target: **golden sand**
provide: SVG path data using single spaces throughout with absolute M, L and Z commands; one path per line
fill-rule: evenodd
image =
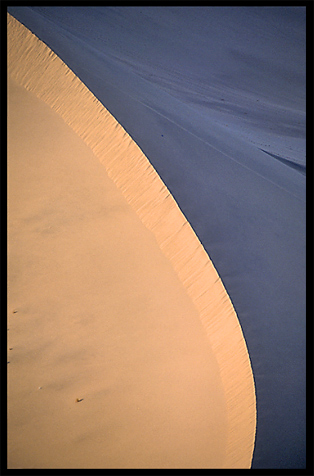
M 256 419 L 254 382 L 247 349 L 234 308 L 211 261 L 171 195 L 141 150 L 97 99 L 54 53 L 15 19 L 8 15 L 8 67 L 10 78 L 9 103 L 9 346 L 9 468 L 78 468 L 141 467 L 250 468 L 254 446 Z

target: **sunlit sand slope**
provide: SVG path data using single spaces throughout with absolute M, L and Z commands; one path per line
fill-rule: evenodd
M 11 305 L 19 311 L 9 316 L 10 329 L 25 347 L 15 372 L 13 357 L 10 363 L 10 428 L 11 467 L 34 467 L 34 460 L 42 467 L 189 467 L 250 468 L 253 453 L 256 421 L 254 383 L 247 349 L 234 308 L 212 263 L 169 192 L 137 145 L 92 94 L 55 54 L 12 17 L 8 16 L 8 65 L 11 78 L 50 106 L 51 111 L 13 86 L 14 111 L 25 100 L 21 123 L 32 124 L 21 138 L 15 112 L 10 116 L 9 155 L 9 183 L 10 231 L 9 240 Z M 59 125 L 53 126 L 56 111 L 77 135 Z M 47 446 L 45 452 L 27 435 L 30 428 L 34 429 L 37 440 Z M 50 393 L 45 393 L 40 376 L 47 378 L 50 374 Z M 55 139 L 38 148 L 46 133 Z M 82 390 L 93 395 L 92 404 L 81 394 Z M 35 130 L 34 122 L 41 126 L 35 140 L 31 135 Z M 26 383 L 19 386 L 21 375 L 31 375 Z M 91 426 L 84 432 L 79 429 L 82 422 Z M 19 307 L 29 316 L 22 319 Z M 19 462 L 19 454 L 24 454 L 27 459 Z M 93 162 L 95 155 L 104 167 Z M 113 180 L 121 196 L 106 175 Z M 85 398 L 74 404 L 75 398 Z M 131 212 L 130 205 L 140 220 Z
M 97 467 L 218 467 L 225 462 L 227 430 L 226 403 L 218 366 L 195 308 L 167 259 L 162 254 L 151 233 L 146 229 L 107 175 L 104 168 L 90 150 L 54 111 L 25 89 L 10 82 L 9 125 L 9 349 L 9 464 L 11 468 Z

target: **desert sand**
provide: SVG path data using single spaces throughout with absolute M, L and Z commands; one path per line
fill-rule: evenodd
M 235 311 L 214 267 L 171 195 L 139 148 L 123 129 L 69 69 L 50 50 L 9 15 L 8 202 L 9 209 L 8 238 L 8 312 L 8 384 L 8 465 L 14 468 L 250 468 L 255 435 L 255 391 L 249 357 Z

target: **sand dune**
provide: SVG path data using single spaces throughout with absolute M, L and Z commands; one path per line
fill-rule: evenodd
M 124 130 L 59 58 L 24 27 L 9 16 L 9 197 L 9 348 L 9 449 L 9 467 L 14 468 L 204 467 L 209 468 L 250 468 L 255 436 L 255 392 L 250 362 L 240 326 L 230 300 L 216 271 L 203 248 L 169 192 L 142 152 Z
M 97 113 L 104 126 L 99 126 L 79 82 L 74 81 L 71 94 L 67 94 L 67 81 L 53 58 L 37 48 L 23 48 L 22 30 L 14 31 L 14 38 L 22 40 L 16 53 L 15 74 L 50 101 L 51 107 L 59 107 L 67 122 L 71 120 L 80 135 L 85 134 L 98 159 L 103 162 L 109 173 L 112 166 L 103 154 L 113 136 L 104 134 L 110 116 L 99 114 L 102 106 L 111 113 L 140 147 L 169 190 L 195 232 L 218 272 L 234 306 L 247 343 L 256 386 L 258 422 L 252 465 L 252 469 L 301 469 L 306 467 L 306 416 L 305 393 L 306 370 L 305 189 L 306 16 L 311 17 L 312 5 L 302 6 L 260 7 L 256 6 L 230 7 L 85 7 L 9 6 L 8 11 L 56 53 L 99 101 Z M 112 175 L 113 180 L 123 181 L 126 175 L 119 173 L 119 161 L 127 169 L 130 155 L 125 162 L 123 153 L 116 163 L 117 169 Z M 202 280 L 193 280 L 192 295 L 200 290 Z M 117 151 L 128 148 L 120 133 Z M 189 261 L 183 283 L 189 285 Z M 36 88 L 32 82 L 41 63 L 42 69 L 36 80 Z M 179 220 L 180 235 L 188 230 Z M 150 205 L 165 204 L 154 197 Z M 25 68 L 22 63 L 30 52 L 30 60 Z M 51 77 L 56 83 L 55 94 L 51 88 Z M 81 122 L 83 108 L 88 124 Z M 210 304 L 208 292 L 202 305 Z M 146 217 L 151 219 L 158 207 L 152 215 L 147 209 Z M 202 275 L 194 265 L 196 278 Z M 135 210 L 139 205 L 136 199 L 133 203 Z M 135 165 L 139 158 L 135 150 Z M 142 186 L 150 184 L 148 177 Z

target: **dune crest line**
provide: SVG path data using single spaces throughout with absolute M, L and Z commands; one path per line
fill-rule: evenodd
M 154 235 L 161 250 L 171 263 L 198 312 L 217 360 L 226 397 L 228 418 L 228 439 L 226 454 L 225 468 L 250 468 L 254 449 L 256 425 L 256 403 L 254 381 L 249 356 L 241 327 L 231 301 L 215 268 L 197 237 L 170 193 L 145 155 L 123 128 L 79 79 L 47 46 L 18 21 L 8 14 L 8 70 L 10 75 L 17 83 L 33 93 L 56 111 L 90 148 L 104 166 L 108 175 L 121 191 L 127 201 L 137 214 L 142 222 Z

